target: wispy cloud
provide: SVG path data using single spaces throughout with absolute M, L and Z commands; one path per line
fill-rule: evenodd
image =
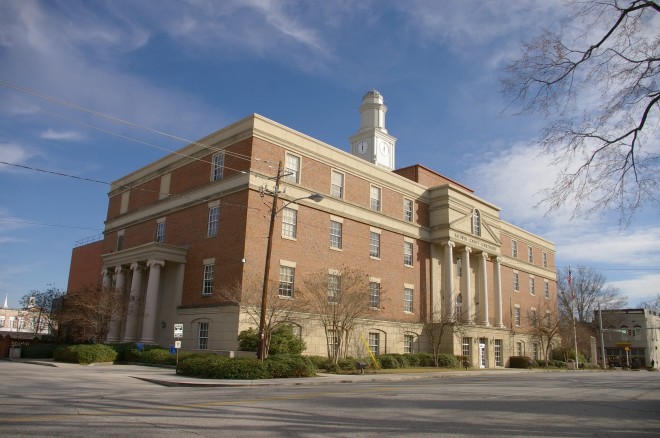
M 14 164 L 18 164 L 26 162 L 30 157 L 34 155 L 29 148 L 23 146 L 16 143 L 0 143 L 0 160 L 10 163 Z M 6 165 L 0 164 L 0 173 L 4 170 L 8 170 L 11 168 Z
M 79 132 L 73 131 L 59 131 L 48 129 L 40 134 L 40 137 L 44 139 L 53 140 L 76 141 L 80 141 L 86 139 L 85 135 Z
M 646 273 L 632 279 L 626 280 L 608 282 L 607 285 L 615 287 L 626 292 L 624 293 L 628 298 L 628 306 L 638 306 L 641 302 L 653 300 L 660 292 L 660 273 Z

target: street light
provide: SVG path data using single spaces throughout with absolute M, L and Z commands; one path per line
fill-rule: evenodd
M 276 216 L 280 211 L 289 205 L 305 199 L 309 199 L 315 202 L 319 202 L 324 199 L 323 195 L 316 193 L 303 197 L 297 198 L 284 204 L 284 205 L 277 210 L 277 203 L 279 196 L 279 185 L 282 174 L 282 163 L 280 162 L 278 167 L 271 211 L 271 214 L 267 246 L 263 282 L 261 308 L 259 329 L 258 350 L 258 358 L 263 361 L 266 356 L 265 330 L 268 293 L 268 280 L 270 268 L 270 263 L 272 248 L 272 241 Z

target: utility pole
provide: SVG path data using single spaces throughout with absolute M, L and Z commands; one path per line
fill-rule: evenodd
M 275 221 L 277 212 L 277 204 L 279 196 L 279 188 L 282 171 L 282 163 L 281 160 L 278 164 L 278 168 L 277 172 L 273 198 L 267 243 L 267 247 L 265 264 L 263 282 L 260 321 L 259 329 L 258 352 L 258 358 L 263 361 L 265 359 L 267 351 L 266 350 L 265 334 L 268 288 L 268 280 L 269 276 L 273 234 Z

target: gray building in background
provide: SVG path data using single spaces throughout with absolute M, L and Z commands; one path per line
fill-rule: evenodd
M 634 309 L 602 310 L 603 340 L 605 352 L 609 364 L 614 366 L 647 367 L 652 366 L 658 369 L 660 356 L 657 349 L 660 342 L 660 317 L 657 310 L 638 308 Z M 599 311 L 595 311 L 595 316 L 597 321 Z

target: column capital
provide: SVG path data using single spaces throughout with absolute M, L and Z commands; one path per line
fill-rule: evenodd
M 116 274 L 120 274 L 122 272 L 126 271 L 126 268 L 124 266 L 120 265 L 121 266 L 116 266 L 114 269 L 114 273 Z
M 486 261 L 487 260 L 489 260 L 489 254 L 486 252 L 481 252 L 481 254 L 480 254 L 482 258 Z
M 463 249 L 465 253 L 470 253 L 472 252 L 472 248 L 468 246 L 465 246 Z
M 445 241 L 440 243 L 444 246 L 448 246 L 452 248 L 456 247 L 455 246 L 455 243 L 453 241 L 449 240 Z
M 500 256 L 496 256 L 498 257 L 495 257 L 495 260 L 497 264 L 500 264 L 502 259 Z
M 145 269 L 145 266 L 141 264 L 136 262 L 137 263 L 132 263 L 130 266 L 130 270 L 134 271 L 141 270 Z
M 150 268 L 160 268 L 164 267 L 165 263 L 165 261 L 163 260 L 150 260 L 148 261 L 147 262 L 147 267 Z

